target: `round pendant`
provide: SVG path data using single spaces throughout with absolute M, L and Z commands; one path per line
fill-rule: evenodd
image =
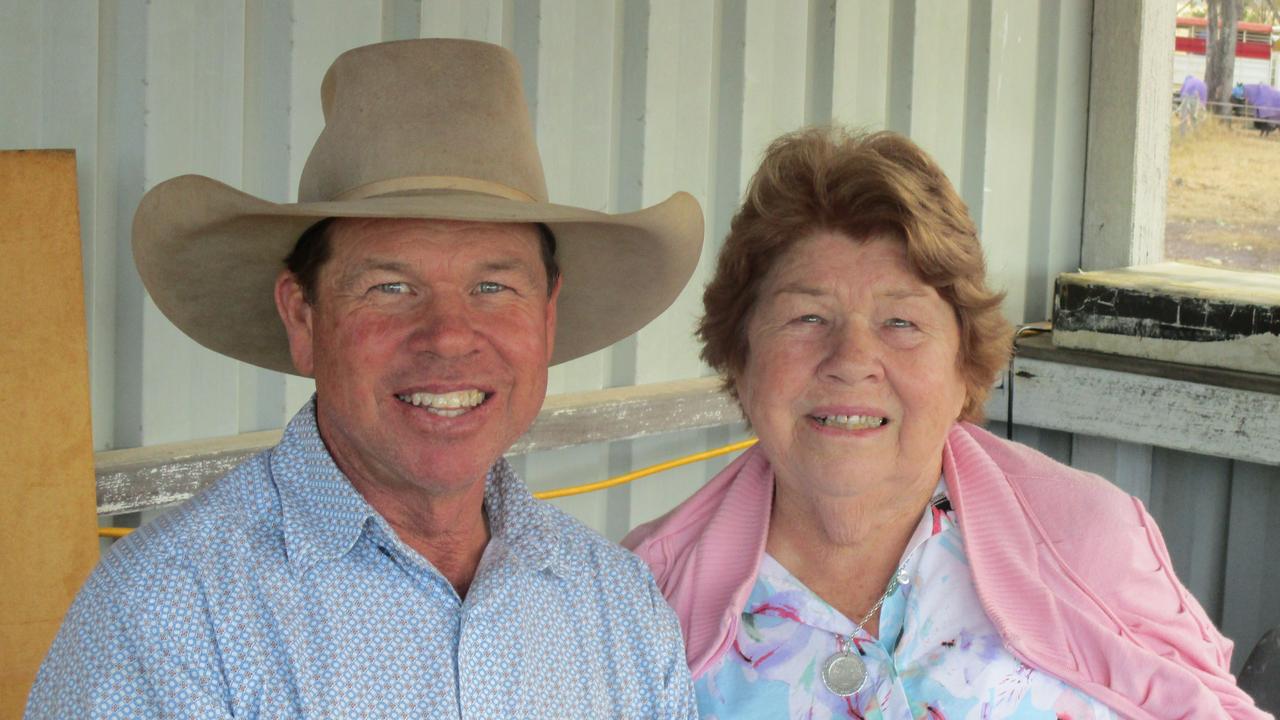
M 844 697 L 853 695 L 862 689 L 866 681 L 867 673 L 865 665 L 859 656 L 845 651 L 833 653 L 824 663 L 821 675 L 823 683 L 827 689 L 837 695 Z

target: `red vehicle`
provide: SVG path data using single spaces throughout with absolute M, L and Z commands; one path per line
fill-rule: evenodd
M 1277 71 L 1280 64 L 1280 52 L 1277 48 L 1278 29 L 1268 24 L 1239 22 L 1237 26 L 1236 57 L 1233 84 L 1261 83 L 1273 86 L 1277 85 Z M 1205 76 L 1205 58 L 1207 39 L 1207 22 L 1205 18 L 1187 17 L 1178 17 L 1176 22 L 1173 73 L 1172 81 L 1175 87 L 1180 87 L 1187 74 L 1203 80 Z

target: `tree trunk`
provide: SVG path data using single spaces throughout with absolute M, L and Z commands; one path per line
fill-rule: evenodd
M 1234 66 L 1236 42 L 1236 27 L 1239 17 L 1239 8 L 1236 0 L 1208 0 L 1206 66 L 1206 82 L 1210 105 L 1216 113 L 1225 115 L 1230 113 L 1230 98 L 1233 87 Z

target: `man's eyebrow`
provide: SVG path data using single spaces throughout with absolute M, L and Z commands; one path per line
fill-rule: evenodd
M 369 272 L 382 271 L 397 273 L 403 273 L 409 271 L 409 266 L 405 263 L 391 259 L 377 258 L 372 258 L 360 262 L 349 268 L 339 279 L 340 286 L 345 287 L 356 281 L 362 275 Z
M 510 271 L 525 272 L 531 274 L 536 274 L 527 264 L 514 258 L 503 258 L 484 262 L 479 266 L 480 270 L 488 272 L 501 272 Z

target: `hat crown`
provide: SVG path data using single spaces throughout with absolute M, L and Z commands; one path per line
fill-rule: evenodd
M 323 79 L 321 97 L 325 125 L 302 171 L 298 201 L 311 202 L 448 188 L 470 190 L 538 202 L 548 201 L 544 176 L 523 91 L 519 64 L 513 54 L 500 46 L 470 40 L 420 39 L 375 44 L 347 51 L 334 62 Z

